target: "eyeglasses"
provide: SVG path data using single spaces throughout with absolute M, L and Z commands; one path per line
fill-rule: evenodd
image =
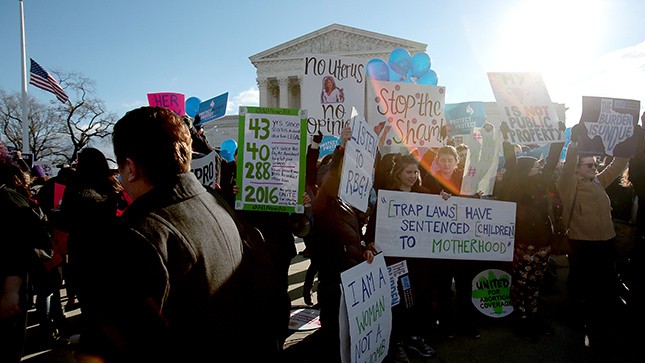
M 582 163 L 577 165 L 581 166 L 585 166 L 591 169 L 592 168 L 597 168 L 599 164 L 597 163 Z

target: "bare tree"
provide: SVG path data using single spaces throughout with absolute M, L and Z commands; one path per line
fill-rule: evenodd
M 71 144 L 70 150 L 64 155 L 70 163 L 76 159 L 79 151 L 94 139 L 98 138 L 102 139 L 110 135 L 117 118 L 115 114 L 107 111 L 103 101 L 97 98 L 95 94 L 95 82 L 91 79 L 78 73 L 70 73 L 58 71 L 54 71 L 59 82 L 70 98 L 68 104 L 63 105 L 54 100 L 51 102 L 55 105 L 55 113 L 65 125 L 65 132 L 69 137 Z
M 29 122 L 29 148 L 33 154 L 34 160 L 47 159 L 53 159 L 55 162 L 55 155 L 62 153 L 65 149 L 64 125 L 48 106 L 39 102 L 32 96 L 28 94 L 28 106 L 27 115 Z M 2 129 L 2 140 L 6 145 L 14 147 L 19 150 L 22 150 L 23 143 L 22 136 L 22 97 L 20 93 L 7 94 L 4 90 L 0 90 L 0 122 Z

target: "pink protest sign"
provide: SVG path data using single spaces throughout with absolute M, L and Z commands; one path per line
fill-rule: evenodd
M 54 209 L 56 209 L 60 208 L 60 204 L 61 204 L 66 186 L 58 183 L 54 183 Z
M 148 93 L 148 100 L 150 106 L 155 106 L 168 108 L 172 110 L 176 113 L 181 116 L 185 115 L 185 96 L 184 94 L 168 92 L 163 92 L 161 93 Z

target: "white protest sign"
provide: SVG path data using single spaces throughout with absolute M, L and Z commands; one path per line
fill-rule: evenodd
M 489 72 L 488 76 L 501 116 L 501 121 L 506 122 L 509 128 L 508 134 L 509 142 L 522 145 L 535 144 L 544 144 L 556 142 L 564 142 L 564 135 L 559 129 L 559 119 L 541 76 L 539 73 L 497 73 Z
M 499 133 L 495 131 L 494 126 L 490 124 L 481 128 L 475 126 L 471 135 L 464 135 L 463 141 L 468 147 L 468 157 L 465 164 L 461 187 L 461 193 L 464 195 L 473 195 L 481 191 L 485 195 L 492 195 L 498 167 L 499 159 L 498 155 L 501 143 L 499 139 Z
M 445 122 L 445 87 L 372 80 L 368 85 L 367 94 L 367 119 L 370 125 L 374 128 L 380 139 L 379 146 L 385 146 L 394 147 L 398 146 L 413 147 L 438 147 L 443 146 L 444 142 L 441 136 L 441 129 Z
M 200 158 L 196 159 L 192 159 L 191 164 L 191 172 L 193 172 L 202 185 L 214 188 L 217 180 L 216 154 L 214 150 L 210 153 Z
M 308 135 L 315 135 L 320 131 L 325 135 L 340 135 L 342 129 L 349 124 L 351 107 L 355 107 L 361 115 L 364 115 L 365 78 L 366 80 L 365 60 L 359 58 L 343 57 L 324 55 L 309 55 L 304 58 L 304 73 L 301 89 L 301 108 L 308 110 L 307 125 Z
M 252 107 L 240 107 L 239 148 L 237 163 L 237 184 L 239 191 L 236 195 L 235 209 L 297 213 L 304 213 L 302 198 L 305 188 L 306 122 L 306 111 L 295 109 Z
M 376 156 L 377 142 L 378 142 L 376 134 L 369 126 L 363 117 L 353 107 L 351 122 L 352 136 L 350 140 L 346 143 L 338 196 L 346 202 L 361 211 L 366 212 L 368 205 L 370 193 L 373 183 L 374 164 Z
M 388 256 L 473 260 L 512 261 L 515 231 L 516 203 L 471 198 L 451 197 L 445 201 L 439 195 L 380 190 L 377 198 L 376 229 L 375 241 L 378 249 Z
M 371 264 L 364 262 L 352 268 L 341 273 L 342 294 L 340 319 L 341 333 L 341 354 L 342 362 L 360 363 L 365 362 L 375 363 L 382 362 L 388 352 L 392 321 L 391 304 L 390 280 L 383 254 L 377 254 Z

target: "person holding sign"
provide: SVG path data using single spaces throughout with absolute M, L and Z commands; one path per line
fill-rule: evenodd
M 363 221 L 359 219 L 357 211 L 338 197 L 341 169 L 345 145 L 352 135 L 350 127 L 345 127 L 341 133 L 341 143 L 333 153 L 332 160 L 313 203 L 314 223 L 315 252 L 318 256 L 319 272 L 318 298 L 320 309 L 320 335 L 323 340 L 319 346 L 323 348 L 321 362 L 335 362 L 340 361 L 339 316 L 339 309 L 341 301 L 341 272 L 359 264 L 364 261 L 372 262 L 375 250 L 373 245 L 365 246 L 361 245 Z
M 548 260 L 551 253 L 552 229 L 549 217 L 549 186 L 554 182 L 553 177 L 564 143 L 551 143 L 544 169 L 535 157 L 528 156 L 516 157 L 515 147 L 508 140 L 508 128 L 504 122 L 501 128 L 506 172 L 504 176 L 504 182 L 499 189 L 498 199 L 517 203 L 515 240 L 514 247 L 512 281 L 510 294 L 516 318 L 516 334 L 530 342 L 537 342 L 538 334 L 553 335 L 553 329 L 541 320 L 538 313 L 539 293 L 548 269 Z M 561 131 L 565 124 L 560 123 Z
M 615 264 L 615 232 L 611 212 L 611 203 L 605 189 L 622 174 L 629 160 L 625 157 L 616 157 L 601 172 L 597 172 L 598 165 L 594 155 L 578 155 L 578 139 L 582 128 L 579 123 L 571 130 L 571 142 L 568 147 L 564 166 L 558 182 L 558 188 L 563 208 L 562 214 L 564 223 L 569 228 L 568 233 L 570 245 L 568 287 L 576 302 L 585 324 L 590 347 L 600 353 L 610 353 L 612 312 L 616 308 L 617 296 L 617 274 Z
M 441 333 L 451 339 L 458 333 L 475 338 L 479 338 L 480 334 L 474 323 L 476 312 L 471 302 L 472 280 L 477 273 L 476 268 L 477 264 L 473 261 L 437 259 L 433 264 L 432 268 L 433 284 L 437 292 L 437 302 Z M 453 195 L 461 196 L 460 192 L 463 176 L 463 170 L 457 167 L 459 158 L 458 152 L 454 146 L 448 145 L 438 149 L 434 162 L 439 166 L 436 172 L 430 171 L 423 180 L 423 186 L 427 187 L 431 193 L 440 195 L 446 200 Z M 454 309 L 452 301 L 452 282 L 454 278 L 456 294 Z
M 393 321 L 392 328 L 392 337 L 390 341 L 390 355 L 395 355 L 396 361 L 403 361 L 407 360 L 406 348 L 413 351 L 426 358 L 433 356 L 435 352 L 420 335 L 428 332 L 423 330 L 423 322 L 431 321 L 427 310 L 431 308 L 432 302 L 431 290 L 428 278 L 429 274 L 428 265 L 428 260 L 416 258 L 408 258 L 406 262 L 409 273 L 408 277 L 410 286 L 406 288 L 402 282 L 399 289 L 399 295 L 405 297 L 402 303 L 392 308 Z M 419 162 L 413 155 L 406 155 L 394 154 L 392 158 L 391 167 L 384 190 L 391 190 L 409 193 L 429 193 L 429 190 L 420 184 Z M 367 225 L 365 240 L 368 246 L 373 246 L 375 241 L 376 221 L 376 206 Z M 404 259 L 396 257 L 386 257 L 386 265 L 392 265 Z M 411 293 L 407 293 L 409 288 Z

